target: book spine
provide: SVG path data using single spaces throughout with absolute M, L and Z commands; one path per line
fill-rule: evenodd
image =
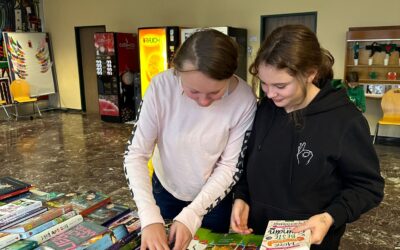
M 0 249 L 2 249 L 11 244 L 19 240 L 20 238 L 21 237 L 17 234 L 11 234 L 4 236 L 0 238 Z
M 53 209 L 39 216 L 25 224 L 23 224 L 23 227 L 25 232 L 30 230 L 41 225 L 62 215 L 71 211 L 72 211 L 72 205 L 66 205 L 66 206 L 58 208 Z
M 26 239 L 32 236 L 42 232 L 50 228 L 67 220 L 75 216 L 76 214 L 76 212 L 75 211 L 71 211 L 59 217 L 45 223 L 37 227 L 36 227 L 29 231 L 24 233 L 20 233 L 19 236 L 20 234 L 21 239 Z
M 99 208 L 111 202 L 111 198 L 109 197 L 92 206 L 86 209 L 81 211 L 80 213 L 82 216 L 86 216 Z
M 29 191 L 30 187 L 26 187 L 28 188 L 24 188 L 10 193 L 2 195 L 0 195 L 0 200 L 2 200 L 18 195 Z
M 21 215 L 33 210 L 42 206 L 42 203 L 39 201 L 35 201 L 35 202 L 27 206 L 21 206 L 15 211 L 13 211 L 7 214 L 2 215 L 0 218 L 0 225 L 3 224 L 5 224 L 16 219 L 17 218 Z M 12 206 L 15 204 L 7 204 L 2 207 L 9 205 Z
M 47 208 L 45 207 L 40 207 L 23 214 L 16 217 L 12 220 L 5 223 L 0 223 L 0 231 L 4 231 L 3 230 L 11 227 L 29 219 L 35 216 L 47 211 Z M 12 233 L 14 232 L 10 232 L 8 233 Z
M 83 221 L 83 217 L 81 215 L 77 215 L 67 220 L 48 229 L 40 233 L 29 238 L 27 239 L 35 241 L 39 244 L 40 244 L 60 234 L 65 231 L 66 231 L 82 222 Z

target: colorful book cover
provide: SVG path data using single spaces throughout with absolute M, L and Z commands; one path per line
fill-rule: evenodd
M 140 221 L 138 216 L 137 211 L 132 211 L 130 212 L 119 219 L 115 221 L 108 226 L 111 230 L 112 229 L 120 225 L 125 225 L 129 233 L 133 232 L 140 228 Z
M 111 236 L 111 232 L 109 232 L 95 236 L 87 241 L 81 244 L 79 244 L 81 245 L 75 249 L 77 250 L 94 250 L 107 249 L 111 246 L 113 245 L 112 237 Z
M 16 242 L 3 249 L 4 250 L 31 250 L 36 248 L 37 246 L 38 248 L 38 243 L 34 241 L 24 240 L 20 240 Z
M 27 220 L 34 217 L 47 211 L 47 208 L 45 207 L 40 207 L 26 213 L 19 215 L 15 217 L 10 221 L 8 221 L 4 223 L 0 223 L 0 231 L 4 230 L 8 228 L 18 224 Z
M 83 222 L 83 218 L 81 215 L 77 215 L 69 219 L 39 233 L 27 239 L 35 241 L 39 244 L 41 244 L 46 241 L 59 235 L 73 228 Z
M 121 249 L 125 246 L 131 242 L 133 242 L 133 245 L 136 245 L 137 241 L 138 242 L 140 246 L 140 240 L 141 236 L 140 232 L 140 228 L 135 231 L 131 232 L 115 243 L 107 250 L 117 250 Z M 130 248 L 133 249 L 135 248 Z M 131 245 L 132 247 L 132 244 Z
M 311 243 L 311 234 L 310 230 L 302 231 L 304 232 L 295 233 L 291 230 L 304 222 L 305 221 L 274 220 L 270 220 L 266 229 L 263 240 L 260 250 L 284 250 L 288 249 L 293 250 L 309 250 Z
M 71 204 L 73 205 L 74 210 L 78 211 L 82 216 L 85 216 L 97 209 L 111 202 L 111 198 L 107 195 L 104 194 L 100 192 L 90 191 L 89 191 L 75 197 L 71 200 Z
M 108 231 L 107 228 L 96 224 L 96 223 L 85 221 L 75 227 L 59 235 L 42 244 L 41 249 L 46 249 L 46 247 L 57 250 L 66 249 L 75 249 L 79 247 L 83 243 L 87 241 L 92 238 L 102 234 Z
M 85 220 L 91 221 L 103 226 L 108 226 L 113 222 L 117 220 L 126 214 L 130 212 L 130 208 L 124 205 L 110 203 L 97 209 L 85 217 Z
M 15 195 L 19 194 L 23 192 L 27 192 L 31 186 L 32 185 L 18 180 L 11 177 L 3 177 L 1 178 L 0 179 L 0 200 L 2 200 Z
M 19 194 L 17 194 L 13 196 L 3 199 L 2 202 L 7 203 L 12 203 L 14 201 L 19 200 L 24 198 L 29 199 L 30 199 L 30 197 L 31 193 L 29 189 L 27 190 L 29 191 L 25 191 Z
M 26 199 L 22 199 L 20 200 L 14 201 L 3 206 L 0 206 L 0 224 L 6 223 L 13 220 L 19 215 L 26 213 L 42 206 L 42 202 Z
M 2 249 L 11 244 L 19 240 L 20 238 L 18 234 L 12 234 L 0 232 L 0 249 Z
M 26 232 L 20 233 L 19 234 L 21 238 L 22 239 L 26 239 L 44 231 L 50 228 L 67 220 L 77 215 L 75 211 L 71 211 L 54 219 L 32 229 Z
M 17 225 L 14 226 L 5 230 L 4 231 L 4 232 L 13 233 L 21 233 L 26 232 L 30 230 L 56 218 L 70 211 L 72 211 L 72 205 L 68 205 L 63 207 L 50 209 L 50 210 L 42 214 Z

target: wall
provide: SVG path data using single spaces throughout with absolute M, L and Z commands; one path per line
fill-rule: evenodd
M 257 36 L 257 41 L 248 43 L 253 46 L 254 52 L 248 59 L 250 63 L 259 46 L 260 24 L 260 16 L 265 15 L 318 11 L 317 33 L 322 45 L 332 52 L 336 60 L 334 68 L 335 72 L 335 78 L 342 78 L 344 70 L 345 42 L 345 37 L 348 27 L 400 25 L 400 0 L 385 0 L 383 4 L 372 0 L 299 0 L 295 1 L 289 0 L 204 0 L 200 1 L 172 0 L 168 1 L 162 0 L 117 0 L 113 1 L 105 0 L 44 0 L 44 7 L 45 31 L 50 33 L 53 45 L 60 95 L 61 106 L 66 108 L 81 109 L 74 29 L 77 26 L 106 25 L 107 31 L 136 32 L 138 27 L 175 25 L 188 27 L 211 26 L 230 26 L 247 28 L 249 36 Z M 376 103 L 368 101 L 369 106 L 374 104 L 373 112 L 366 115 L 373 129 L 377 119 L 380 115 L 379 110 L 375 110 Z M 384 127 L 381 135 L 387 134 Z M 400 132 L 394 136 L 400 138 Z

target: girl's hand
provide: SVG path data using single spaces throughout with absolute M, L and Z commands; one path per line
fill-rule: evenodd
M 232 230 L 237 233 L 244 234 L 249 234 L 253 232 L 252 228 L 248 228 L 248 227 L 249 205 L 244 201 L 240 199 L 236 199 L 233 206 L 231 216 L 231 222 L 230 222 Z

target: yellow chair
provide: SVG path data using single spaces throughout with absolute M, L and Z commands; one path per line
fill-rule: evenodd
M 376 140 L 377 135 L 378 137 L 379 127 L 381 125 L 393 125 L 400 126 L 400 89 L 391 89 L 384 94 L 382 98 L 381 105 L 383 113 L 383 117 L 379 120 L 376 126 L 375 133 L 373 140 L 373 144 L 375 144 Z
M 10 117 L 5 106 L 6 105 L 6 101 L 4 100 L 0 100 L 0 105 L 3 109 L 8 119 L 10 118 Z
M 13 97 L 13 101 L 15 108 L 15 115 L 17 120 L 18 118 L 18 106 L 21 104 L 32 103 L 33 107 L 33 111 L 35 114 L 35 106 L 37 110 L 40 117 L 41 113 L 39 108 L 37 104 L 37 98 L 31 98 L 30 95 L 30 87 L 28 83 L 24 80 L 19 79 L 13 81 L 10 86 L 10 90 Z

